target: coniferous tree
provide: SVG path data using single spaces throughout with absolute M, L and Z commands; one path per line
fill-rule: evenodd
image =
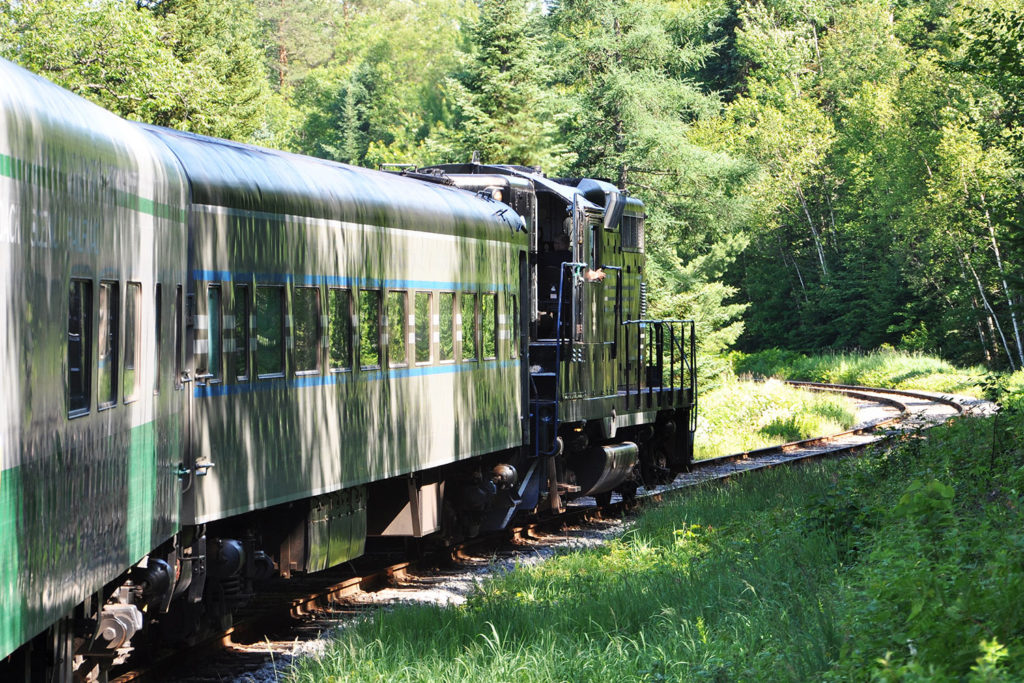
M 540 50 L 539 17 L 528 0 L 481 0 L 478 18 L 467 30 L 468 51 L 462 68 L 447 84 L 447 92 L 453 103 L 455 115 L 451 128 L 437 137 L 438 144 L 447 147 L 446 155 L 452 160 L 467 161 L 473 152 L 478 152 L 483 161 L 491 163 L 509 163 L 542 167 L 548 170 L 558 169 L 566 163 L 564 148 L 558 140 L 555 120 L 557 103 L 549 87 L 550 71 Z
M 699 23 L 705 15 L 670 15 L 666 4 L 637 0 L 572 0 L 560 3 L 550 16 L 552 61 L 558 61 L 558 86 L 571 115 L 564 120 L 564 135 L 577 157 L 572 173 L 607 178 L 645 200 L 647 211 L 647 246 L 654 313 L 671 317 L 693 317 L 699 321 L 699 335 L 710 352 L 730 346 L 743 328 L 738 318 L 746 306 L 729 302 L 738 289 L 720 284 L 725 267 L 740 253 L 749 239 L 741 232 L 748 212 L 740 193 L 753 166 L 721 150 L 709 150 L 702 141 L 702 122 L 717 118 L 721 106 L 717 95 L 705 92 L 688 78 L 700 70 L 709 52 L 699 39 L 701 31 L 685 22 Z
M 444 148 L 438 149 L 429 137 L 451 121 L 451 106 L 442 84 L 457 65 L 456 47 L 462 26 L 475 16 L 475 4 L 452 0 L 432 0 L 416 3 L 345 3 L 342 16 L 336 18 L 339 29 L 335 39 L 334 59 L 309 70 L 294 86 L 292 101 L 303 115 L 288 144 L 296 151 L 372 167 L 391 162 L 422 164 L 443 160 Z

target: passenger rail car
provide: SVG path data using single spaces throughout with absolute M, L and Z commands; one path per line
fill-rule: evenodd
M 360 555 L 369 537 L 428 537 L 444 542 L 507 525 L 513 517 L 560 509 L 573 497 L 624 494 L 686 466 L 690 458 L 695 399 L 692 327 L 677 321 L 646 321 L 643 303 L 642 204 L 599 180 L 549 180 L 531 168 L 471 166 L 389 174 L 125 121 L 13 65 L 0 63 L 0 186 L 0 372 L 7 390 L 0 412 L 0 676 L 26 680 L 100 680 L 129 654 L 140 630 L 171 640 L 191 639 L 211 624 L 223 626 L 266 578 L 319 571 Z
M 30 658 L 24 643 L 43 632 L 36 646 L 65 661 L 72 659 L 73 615 L 97 619 L 103 610 L 109 625 L 134 629 L 142 614 L 137 608 L 103 607 L 111 596 L 108 585 L 179 532 L 180 483 L 176 471 L 183 454 L 185 405 L 172 360 L 183 332 L 172 315 L 186 282 L 188 185 L 181 165 L 166 147 L 151 145 L 143 131 L 61 89 L 6 62 L 0 61 L 0 298 L 0 376 L 4 385 L 0 408 L 0 657 Z M 77 640 L 84 653 L 86 638 Z

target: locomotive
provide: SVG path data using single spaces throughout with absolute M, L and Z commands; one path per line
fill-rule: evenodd
M 129 654 L 141 630 L 169 640 L 189 640 L 211 624 L 224 626 L 266 579 L 321 571 L 364 554 L 368 537 L 427 538 L 447 542 L 506 527 L 513 519 L 558 511 L 584 497 L 629 496 L 688 467 L 697 411 L 693 322 L 646 318 L 642 203 L 600 179 L 548 179 L 538 169 L 474 163 L 382 172 L 126 121 L 8 62 L 0 60 L 0 363 L 6 393 L 0 404 L 0 672 L 6 680 L 100 680 Z

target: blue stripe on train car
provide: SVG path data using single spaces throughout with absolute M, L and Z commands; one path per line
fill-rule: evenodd
M 371 278 L 317 275 L 296 275 L 285 273 L 262 273 L 209 270 L 193 270 L 191 274 L 194 282 L 224 282 L 284 284 L 295 283 L 310 286 L 317 286 L 368 287 L 394 289 L 423 289 L 455 291 L 512 291 L 516 285 L 508 283 L 476 283 L 424 280 L 376 279 Z
M 193 396 L 197 398 L 226 396 L 270 391 L 274 390 L 326 386 L 355 381 L 379 381 L 389 378 L 399 378 L 467 372 L 475 369 L 496 370 L 518 367 L 521 362 L 517 359 L 510 360 L 455 363 L 414 367 L 391 368 L 385 371 L 378 369 L 355 372 L 349 370 L 325 375 L 301 376 L 290 378 L 272 378 L 237 384 L 217 384 L 194 388 Z

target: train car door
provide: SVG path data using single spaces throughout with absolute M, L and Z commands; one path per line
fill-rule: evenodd
M 182 430 L 182 459 L 178 469 L 182 484 L 181 509 L 182 524 L 191 523 L 195 516 L 195 500 L 192 419 L 193 408 L 192 383 L 193 379 L 189 369 L 193 355 L 188 351 L 192 346 L 194 294 L 187 292 L 184 284 L 180 283 L 175 288 L 174 317 L 175 391 L 182 393 L 183 399 Z

